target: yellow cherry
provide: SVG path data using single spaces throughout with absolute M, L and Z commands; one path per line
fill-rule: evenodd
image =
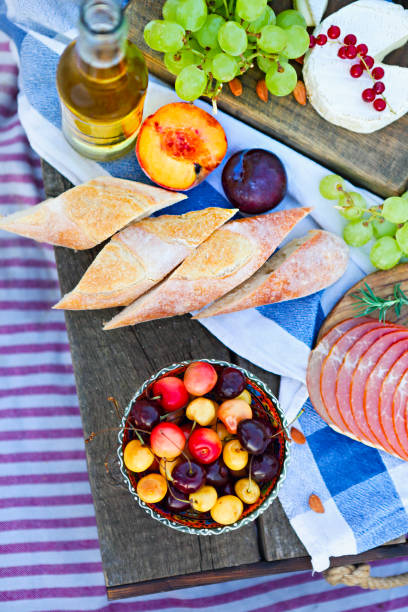
M 252 399 L 250 392 L 246 389 L 244 389 L 241 393 L 240 395 L 233 399 L 241 399 L 248 403 L 251 407 Z
M 233 495 L 227 495 L 219 498 L 211 510 L 211 515 L 214 521 L 223 525 L 227 525 L 235 523 L 241 516 L 243 512 L 243 503 L 239 498 Z
M 241 399 L 234 398 L 223 402 L 219 407 L 217 412 L 217 416 L 224 424 L 230 433 L 236 433 L 238 424 L 242 420 L 252 418 L 252 411 L 247 402 Z
M 148 446 L 144 445 L 138 440 L 131 440 L 126 446 L 124 452 L 124 462 L 126 467 L 133 472 L 143 472 L 151 466 L 155 457 Z
M 242 478 L 235 483 L 234 488 L 237 495 L 242 501 L 248 504 L 253 504 L 259 499 L 260 495 L 260 489 L 257 483 L 253 480 L 249 480 L 249 478 Z
M 160 472 L 166 480 L 173 482 L 172 476 L 172 472 L 175 467 L 183 461 L 180 457 L 174 458 L 176 459 L 169 460 L 165 458 L 161 458 L 160 462 L 159 467 Z
M 141 478 L 137 485 L 137 493 L 141 500 L 147 503 L 157 503 L 165 497 L 167 490 L 167 481 L 161 474 L 151 473 Z
M 186 409 L 186 415 L 188 419 L 195 421 L 202 426 L 207 426 L 213 421 L 216 416 L 216 409 L 215 405 L 213 401 L 207 398 L 203 397 L 198 397 L 189 403 Z
M 216 502 L 218 497 L 216 489 L 212 486 L 204 485 L 197 491 L 189 495 L 189 498 L 192 504 L 193 509 L 200 512 L 209 512 Z
M 232 470 L 241 470 L 247 465 L 248 461 L 248 453 L 241 445 L 240 441 L 238 439 L 234 439 L 227 442 L 224 447 L 223 452 L 223 459 L 226 466 Z

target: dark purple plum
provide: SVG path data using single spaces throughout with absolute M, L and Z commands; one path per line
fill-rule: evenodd
M 276 207 L 286 195 L 287 185 L 287 178 L 285 169 L 279 158 L 271 152 L 261 149 L 250 149 L 237 152 L 230 157 L 223 170 L 222 177 L 222 184 L 226 195 L 233 206 L 238 208 L 243 212 L 251 214 L 259 214 Z
M 260 421 L 256 421 L 252 419 L 246 419 L 239 422 L 237 430 L 238 437 L 243 447 L 249 452 L 256 455 L 262 454 L 266 449 L 270 442 L 270 436 L 268 433 L 267 427 Z
M 189 462 L 185 461 L 175 467 L 172 472 L 173 484 L 176 489 L 187 494 L 197 491 L 205 483 L 206 475 L 204 468 L 199 464 L 192 461 Z
M 129 415 L 132 424 L 137 428 L 144 430 L 151 431 L 160 421 L 161 410 L 160 409 L 160 405 L 154 400 L 139 399 L 134 401 Z
M 268 454 L 262 455 L 255 455 L 251 461 L 252 462 L 251 469 L 251 475 L 257 483 L 263 483 L 272 480 L 277 474 L 279 470 L 279 461 L 275 456 Z
M 215 390 L 217 397 L 222 400 L 232 399 L 240 395 L 245 388 L 245 377 L 241 371 L 232 367 L 225 367 L 219 375 Z
M 169 490 L 166 496 L 165 501 L 167 509 L 173 512 L 180 512 L 185 510 L 191 507 L 191 504 L 189 500 L 189 495 L 180 491 L 172 491 L 169 486 Z
M 214 462 L 206 466 L 206 484 L 213 486 L 217 488 L 225 486 L 227 484 L 229 476 L 229 471 L 221 457 Z

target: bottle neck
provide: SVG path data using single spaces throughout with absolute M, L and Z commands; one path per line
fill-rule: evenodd
M 121 63 L 124 57 L 127 34 L 127 22 L 117 0 L 86 0 L 82 3 L 79 25 L 79 35 L 76 47 L 81 62 L 96 69 L 109 69 Z

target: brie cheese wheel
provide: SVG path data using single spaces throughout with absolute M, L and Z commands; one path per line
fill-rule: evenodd
M 328 4 L 328 0 L 294 0 L 294 7 L 302 14 L 306 21 L 307 26 L 311 26 L 319 24 L 322 18 Z
M 322 47 L 317 45 L 306 54 L 303 71 L 304 80 L 310 102 L 317 112 L 329 122 L 355 132 L 370 133 L 382 128 L 403 116 L 408 110 L 408 68 L 383 64 L 382 59 L 389 53 L 405 44 L 408 40 L 408 10 L 404 10 L 402 6 L 382 0 L 358 0 L 326 18 L 315 30 L 314 35 L 325 34 L 331 25 L 338 25 L 342 33 L 337 41 L 330 40 Z M 341 41 L 350 33 L 356 34 L 357 44 L 364 43 L 368 46 L 368 54 L 374 58 L 375 62 L 374 66 L 381 66 L 386 74 L 381 80 L 385 86 L 384 95 L 387 101 L 387 107 L 381 112 L 375 110 L 372 103 L 365 102 L 361 95 L 364 89 L 373 87 L 373 82 L 366 70 L 360 78 L 352 78 L 349 71 L 352 65 L 358 63 L 359 59 L 342 59 L 337 56 Z

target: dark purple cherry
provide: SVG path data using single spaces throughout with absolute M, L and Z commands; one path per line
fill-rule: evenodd
M 222 487 L 226 485 L 228 481 L 229 474 L 228 469 L 225 464 L 221 458 L 208 465 L 206 467 L 207 476 L 206 474 L 206 484 L 216 487 Z
M 160 414 L 161 416 L 160 405 L 154 400 L 150 400 L 140 399 L 133 402 L 130 414 L 131 423 L 137 428 L 150 431 L 160 422 Z
M 219 399 L 225 400 L 234 398 L 241 394 L 245 387 L 245 378 L 242 372 L 236 368 L 226 367 L 222 371 L 218 378 L 218 380 L 215 388 L 215 392 Z
M 266 449 L 270 441 L 270 437 L 267 429 L 261 421 L 255 421 L 252 419 L 246 419 L 239 422 L 237 430 L 238 437 L 243 447 L 249 452 L 256 455 L 262 454 Z
M 268 454 L 263 455 L 256 455 L 251 461 L 251 475 L 256 482 L 261 483 L 272 480 L 277 474 L 279 470 L 279 461 L 275 456 Z
M 232 480 L 229 480 L 226 484 L 220 491 L 220 496 L 229 495 L 236 495 L 234 487 L 234 484 Z
M 191 503 L 190 503 L 188 494 L 184 493 L 180 491 L 173 491 L 169 486 L 169 490 L 166 496 L 165 501 L 166 506 L 170 511 L 175 512 L 180 512 L 185 510 L 191 507 Z
M 176 489 L 187 494 L 197 491 L 205 482 L 206 475 L 204 467 L 192 461 L 189 462 L 185 461 L 175 467 L 172 472 L 173 484 Z

